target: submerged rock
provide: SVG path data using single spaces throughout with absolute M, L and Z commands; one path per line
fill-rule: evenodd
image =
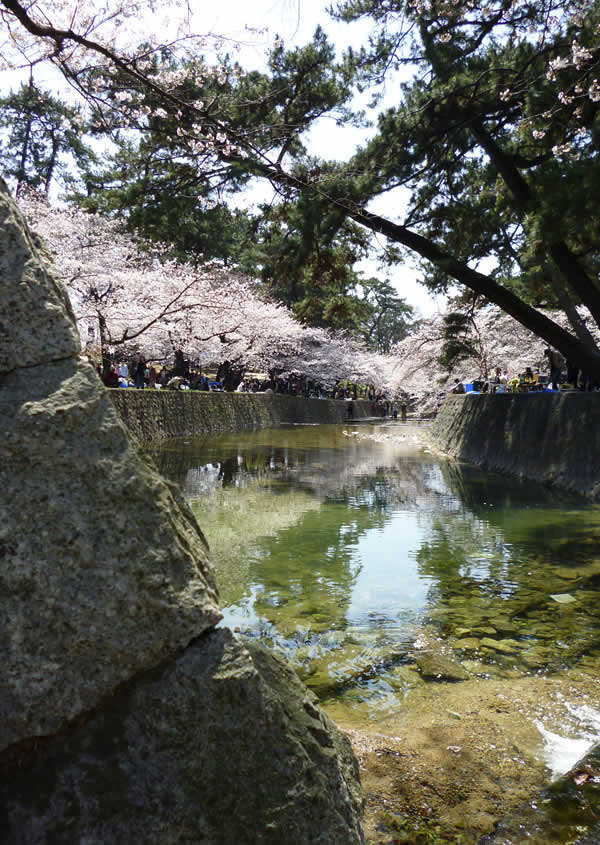
M 597 820 L 600 813 L 600 746 L 596 745 L 566 774 L 556 780 L 530 801 L 518 812 L 500 821 L 494 832 L 480 839 L 478 845 L 513 845 L 518 842 L 526 842 L 532 845 L 545 845 L 549 842 L 571 842 L 575 845 L 598 845 L 600 841 L 600 825 Z
M 466 637 L 454 641 L 453 646 L 455 648 L 472 651 L 478 650 L 480 646 L 480 640 L 475 637 Z
M 514 654 L 525 647 L 522 642 L 511 639 L 505 639 L 497 640 L 486 637 L 482 638 L 480 643 L 482 647 L 485 647 L 493 651 L 505 654 Z
M 436 630 L 429 628 L 425 628 L 420 633 L 415 642 L 415 661 L 420 674 L 426 679 L 442 681 L 462 681 L 469 679 L 469 674 L 457 658 L 452 648 L 438 636 Z

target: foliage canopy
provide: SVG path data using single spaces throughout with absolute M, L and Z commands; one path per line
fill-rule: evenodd
M 368 45 L 337 60 L 320 29 L 311 44 L 296 50 L 273 49 L 268 74 L 239 74 L 226 64 L 211 74 L 204 73 L 200 49 L 186 41 L 186 61 L 169 65 L 164 56 L 138 45 L 129 52 L 119 51 L 114 42 L 92 41 L 88 32 L 51 26 L 52 13 L 41 19 L 38 6 L 27 8 L 16 0 L 0 0 L 6 26 L 28 32 L 34 45 L 47 44 L 47 54 L 85 95 L 98 120 L 138 127 L 162 120 L 172 148 L 200 175 L 217 161 L 232 174 L 268 178 L 286 201 L 302 201 L 305 212 L 337 232 L 350 221 L 387 239 L 394 259 L 406 249 L 424 259 L 424 279 L 435 290 L 456 282 L 500 307 L 584 369 L 600 378 L 600 354 L 578 317 L 576 307 L 583 304 L 600 326 L 600 287 L 598 283 L 598 142 L 600 90 L 599 3 L 592 0 L 491 0 L 485 5 L 469 0 L 348 0 L 333 11 L 342 20 L 370 19 L 373 33 Z M 376 133 L 345 163 L 312 160 L 305 151 L 305 132 L 325 114 L 346 122 L 359 119 L 348 109 L 354 89 L 379 91 L 382 83 L 398 91 L 398 101 L 379 115 Z M 372 201 L 397 197 L 400 190 L 411 198 L 390 216 L 375 213 Z M 539 306 L 559 304 L 572 322 L 568 331 L 540 312 Z M 394 73 L 410 67 L 411 76 L 400 83 Z

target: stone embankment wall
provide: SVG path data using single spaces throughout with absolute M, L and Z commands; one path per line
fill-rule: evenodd
M 314 399 L 275 394 L 222 393 L 195 391 L 170 391 L 123 389 L 110 390 L 111 398 L 118 413 L 130 432 L 144 442 L 163 439 L 257 428 L 275 427 L 282 424 L 297 423 L 319 423 L 326 424 L 347 422 L 348 403 L 342 400 Z M 372 413 L 368 400 L 353 401 L 354 419 L 365 419 Z
M 474 464 L 491 471 L 505 473 L 575 492 L 600 501 L 600 393 L 565 392 L 567 393 L 447 396 L 429 432 L 429 438 L 435 448 L 459 460 Z

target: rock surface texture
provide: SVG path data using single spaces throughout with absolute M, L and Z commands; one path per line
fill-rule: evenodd
M 3 558 L 0 595 L 0 639 L 2 655 L 0 690 L 0 739 L 2 748 L 29 736 L 56 732 L 65 722 L 95 707 L 100 699 L 133 674 L 154 665 L 220 620 L 217 593 L 203 538 L 179 493 L 139 458 L 90 364 L 70 360 L 14 370 L 5 376 L 0 391 L 0 416 L 3 432 L 0 441 L 0 541 Z
M 443 681 L 461 681 L 469 679 L 469 675 L 457 658 L 452 648 L 439 637 L 433 628 L 427 627 L 421 630 L 415 642 L 415 660 L 418 670 L 422 677 L 429 679 Z
M 2 839 L 5 843 L 85 842 L 102 843 L 166 843 L 194 842 L 245 845 L 296 843 L 357 843 L 361 841 L 355 822 L 356 796 L 348 788 L 358 777 L 350 747 L 318 708 L 295 674 L 259 646 L 244 647 L 228 630 L 215 630 L 198 639 L 178 658 L 120 691 L 101 712 L 73 735 L 49 746 L 33 766 L 15 776 L 3 797 L 10 821 Z M 52 790 L 48 789 L 48 770 L 53 773 Z
M 139 454 L 91 365 L 79 359 L 79 340 L 69 303 L 39 242 L 28 232 L 5 186 L 0 184 L 0 484 L 0 759 L 2 764 L 0 830 L 1 841 L 20 843 L 242 843 L 361 843 L 361 799 L 356 764 L 347 743 L 287 667 L 260 649 L 246 646 L 225 629 L 214 630 L 221 617 L 215 581 L 204 537 L 177 488 L 163 479 Z

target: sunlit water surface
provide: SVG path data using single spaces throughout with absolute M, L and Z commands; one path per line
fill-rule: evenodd
M 217 573 L 225 624 L 284 652 L 325 706 L 334 704 L 357 719 L 370 720 L 396 711 L 412 688 L 425 682 L 415 670 L 415 645 L 423 631 L 444 639 L 471 676 L 508 678 L 578 667 L 598 676 L 600 657 L 600 508 L 578 499 L 439 459 L 418 444 L 418 432 L 411 425 L 390 424 L 381 426 L 308 426 L 232 434 L 168 444 L 151 452 L 163 472 L 180 483 L 208 539 Z M 548 736 L 549 747 L 561 737 Z

